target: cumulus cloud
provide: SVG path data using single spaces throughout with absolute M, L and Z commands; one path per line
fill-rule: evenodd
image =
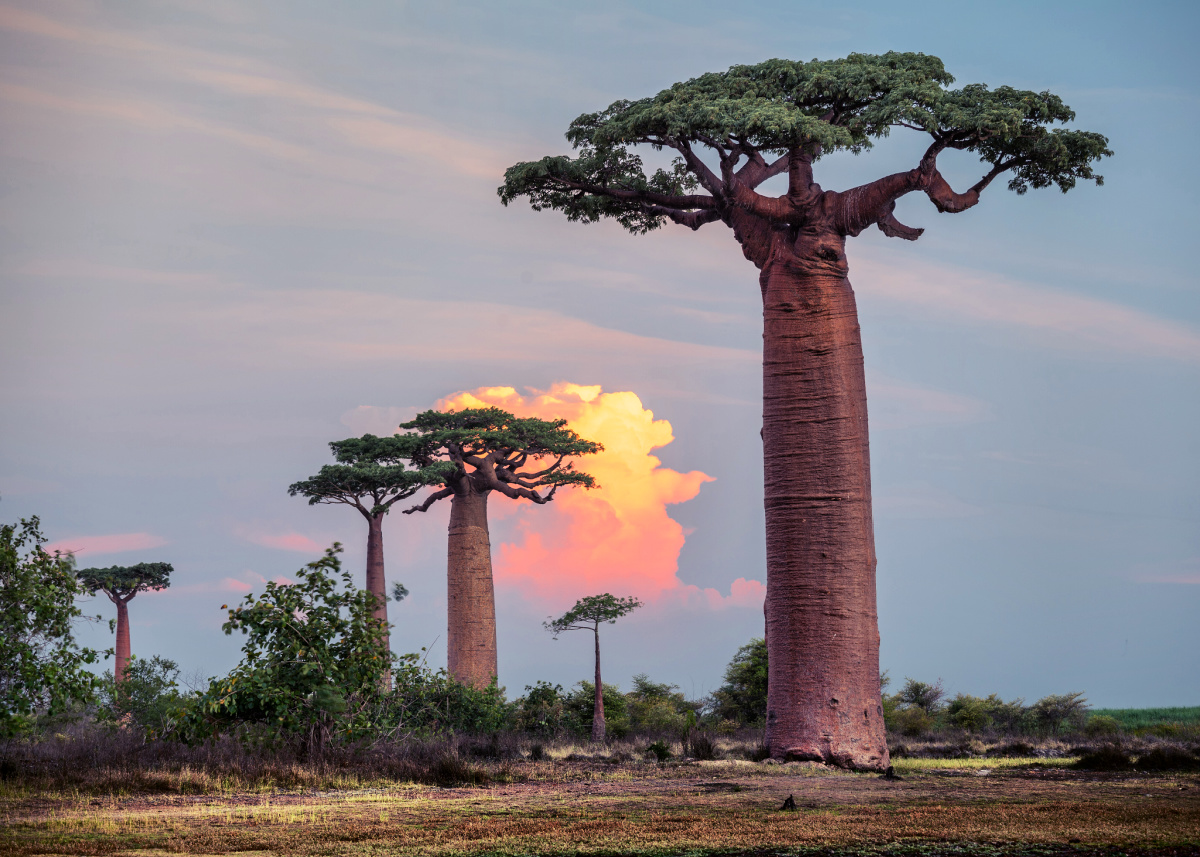
M 73 554 L 78 557 L 123 553 L 160 547 L 169 543 L 166 539 L 145 532 L 72 537 L 51 542 L 42 547 L 51 554 L 56 551 Z
M 439 409 L 496 406 L 521 416 L 567 419 L 569 427 L 583 437 L 604 444 L 604 452 L 583 458 L 577 466 L 595 476 L 600 487 L 592 490 L 572 489 L 560 491 L 550 505 L 518 504 L 513 523 L 514 540 L 500 543 L 494 551 L 495 575 L 499 586 L 509 586 L 556 607 L 568 605 L 581 596 L 606 592 L 656 602 L 666 600 L 704 603 L 711 607 L 761 604 L 765 589 L 759 581 L 735 580 L 729 595 L 684 584 L 678 577 L 678 559 L 687 534 L 668 514 L 666 506 L 691 500 L 712 477 L 700 471 L 681 473 L 666 467 L 651 452 L 674 441 L 670 422 L 656 419 L 633 391 L 605 393 L 600 387 L 561 383 L 546 391 L 531 391 L 525 396 L 510 387 L 491 387 L 455 394 L 438 403 Z

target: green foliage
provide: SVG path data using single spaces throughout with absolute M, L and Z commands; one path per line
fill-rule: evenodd
M 975 152 L 985 164 L 1014 173 L 1008 187 L 1019 193 L 1055 184 L 1065 192 L 1082 179 L 1102 183 L 1091 163 L 1112 154 L 1102 134 L 1045 127 L 1074 120 L 1074 113 L 1056 95 L 1001 87 L 995 90 L 979 84 L 951 91 L 952 78 L 938 58 L 918 53 L 891 52 L 881 55 L 852 54 L 842 59 L 805 62 L 776 59 L 702 75 L 637 101 L 618 100 L 601 112 L 580 115 L 565 135 L 577 153 L 574 157 L 552 156 L 511 166 L 498 193 L 504 205 L 524 195 L 535 210 L 556 209 L 573 221 L 591 222 L 610 216 L 634 234 L 658 228 L 667 218 L 654 204 L 661 197 L 676 203 L 695 191 L 699 178 L 712 194 L 714 181 L 726 183 L 739 159 L 799 150 L 814 158 L 833 151 L 862 152 L 897 126 L 928 133 L 938 146 Z M 680 153 L 671 166 L 648 175 L 631 146 L 669 147 Z M 691 149 L 705 145 L 728 162 L 720 178 L 708 173 Z M 722 202 L 701 194 L 686 208 L 705 209 Z
M 600 623 L 615 624 L 616 620 L 642 606 L 642 602 L 633 597 L 621 598 L 605 593 L 579 599 L 574 606 L 560 617 L 542 624 L 556 639 L 559 633 L 570 630 L 597 630 Z
M 921 709 L 927 714 L 932 716 L 940 710 L 945 691 L 940 678 L 935 684 L 929 684 L 906 677 L 904 686 L 896 695 L 899 702 L 906 705 L 914 706 Z
M 439 483 L 455 471 L 454 467 L 444 462 L 433 462 L 415 469 L 406 469 L 405 465 L 421 447 L 417 439 L 405 434 L 382 438 L 367 434 L 361 437 L 331 442 L 330 447 L 338 463 L 322 466 L 316 476 L 292 484 L 288 490 L 290 496 L 307 496 L 310 505 L 339 503 L 353 506 L 369 518 L 383 514 L 397 501 L 410 496 L 425 486 Z
M 1119 735 L 1121 731 L 1121 724 L 1111 716 L 1094 714 L 1087 718 L 1084 728 L 1084 734 L 1090 737 L 1107 737 Z
M 98 661 L 97 651 L 78 647 L 73 635 L 73 622 L 83 614 L 73 601 L 84 590 L 75 575 L 72 556 L 48 553 L 40 546 L 45 543 L 37 516 L 14 525 L 0 525 L 0 707 L 0 737 L 10 737 L 31 728 L 39 714 L 55 715 L 93 699 L 99 679 L 83 668 Z
M 669 746 L 665 741 L 660 739 L 653 742 L 646 747 L 645 754 L 653 756 L 658 763 L 664 763 L 672 758 L 673 754 Z
M 547 737 L 557 734 L 565 727 L 567 714 L 566 701 L 562 686 L 540 680 L 533 686 L 525 686 L 526 694 L 514 703 L 514 727 L 521 731 Z
M 392 665 L 392 656 L 383 643 L 386 627 L 372 616 L 376 598 L 354 586 L 350 573 L 342 571 L 338 556 L 342 546 L 336 543 L 324 556 L 298 572 L 295 585 L 268 583 L 262 596 L 248 595 L 241 605 L 230 610 L 223 629 L 227 635 L 239 630 L 247 636 L 240 664 L 226 677 L 212 680 L 208 689 L 191 702 L 183 723 L 183 735 L 193 741 L 228 731 L 270 739 L 304 737 L 317 749 L 333 738 L 358 738 L 371 733 L 371 717 L 383 680 Z
M 173 571 L 172 564 L 162 562 L 138 563 L 132 566 L 113 566 L 105 568 L 89 568 L 78 571 L 77 575 L 84 589 L 91 594 L 103 591 L 110 599 L 128 601 L 139 592 L 151 590 L 160 590 L 170 586 L 170 576 Z
M 564 724 L 569 731 L 581 737 L 591 734 L 594 714 L 595 686 L 592 682 L 580 681 L 563 700 L 565 713 Z M 630 732 L 629 708 L 627 698 L 616 685 L 602 683 L 602 693 L 606 731 L 609 737 L 622 738 Z
M 1191 707 L 1173 707 L 1117 709 L 1099 708 L 1092 711 L 1093 716 L 1108 716 L 1116 720 L 1123 730 L 1130 731 L 1153 728 L 1165 724 L 1200 725 L 1200 705 Z
M 643 673 L 633 678 L 633 690 L 626 694 L 627 708 L 631 730 L 640 733 L 669 732 L 682 735 L 696 725 L 696 714 L 701 704 L 688 701 L 675 685 L 654 683 Z
M 156 656 L 146 660 L 133 656 L 126 667 L 123 681 L 118 683 L 110 673 L 102 677 L 98 697 L 101 713 L 118 723 L 135 725 L 144 729 L 149 739 L 166 735 L 173 731 L 185 702 L 184 698 L 177 690 L 178 666 L 174 661 Z
M 427 411 L 400 426 L 411 434 L 397 436 L 414 445 L 411 460 L 422 468 L 443 467 L 441 481 L 446 482 L 465 473 L 465 464 L 477 469 L 487 460 L 501 482 L 525 487 L 577 485 L 587 488 L 596 486 L 592 475 L 576 470 L 568 458 L 595 453 L 603 449 L 602 445 L 579 438 L 577 434 L 566 427 L 566 420 L 545 420 L 537 418 L 519 418 L 498 408 L 479 408 L 447 412 Z M 528 461 L 543 462 L 547 459 L 555 459 L 535 473 L 520 473 Z
M 910 737 L 919 737 L 933 730 L 935 726 L 935 720 L 926 710 L 916 705 L 906 704 L 896 706 L 889 712 L 885 710 L 885 724 L 888 730 Z
M 1049 695 L 1037 701 L 1030 709 L 1029 714 L 1036 729 L 1043 734 L 1054 734 L 1069 730 L 1081 730 L 1085 723 L 1088 713 L 1087 701 L 1082 692 L 1060 695 Z
M 506 702 L 503 693 L 494 680 L 488 687 L 481 689 L 460 682 L 444 670 L 430 671 L 417 664 L 417 655 L 400 656 L 392 674 L 394 686 L 391 692 L 380 697 L 372 713 L 376 734 L 402 732 L 429 735 L 446 733 L 463 734 L 487 734 L 507 728 L 513 719 L 513 706 Z
M 739 648 L 726 668 L 724 675 L 724 684 L 712 693 L 709 703 L 711 715 L 717 719 L 731 721 L 740 725 L 760 725 L 764 722 L 767 704 L 768 680 L 768 658 L 765 638 L 753 638 L 750 642 Z

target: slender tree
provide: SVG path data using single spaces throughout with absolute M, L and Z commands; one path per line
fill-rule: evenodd
M 561 632 L 572 630 L 589 630 L 594 633 L 595 647 L 595 691 L 592 733 L 591 740 L 597 743 L 605 741 L 605 720 L 602 690 L 599 625 L 603 623 L 615 624 L 616 620 L 643 605 L 635 597 L 621 598 L 605 593 L 579 599 L 573 607 L 560 617 L 543 623 L 544 627 L 553 634 L 555 640 Z
M 526 499 L 540 505 L 550 502 L 559 486 L 595 487 L 593 476 L 575 469 L 572 457 L 600 452 L 602 445 L 582 439 L 566 427 L 566 420 L 521 419 L 495 407 L 446 412 L 427 411 L 401 426 L 422 444 L 412 461 L 419 467 L 430 467 L 440 462 L 452 465 L 452 472 L 443 479 L 443 487 L 404 513 L 424 512 L 441 499 L 452 498 L 448 538 L 448 671 L 460 681 L 482 689 L 497 677 L 496 622 L 487 504 L 488 496 L 494 491 L 512 499 Z
M 173 568 L 170 563 L 153 562 L 124 567 L 91 568 L 80 570 L 77 575 L 84 588 L 92 594 L 102 591 L 117 608 L 114 682 L 123 682 L 131 654 L 128 614 L 128 603 L 140 592 L 150 590 L 160 590 L 170 586 L 170 578 Z
M 510 167 L 498 192 L 505 204 L 525 195 L 534 209 L 557 209 L 574 221 L 592 222 L 611 216 L 632 233 L 645 233 L 669 221 L 695 229 L 718 221 L 731 229 L 746 258 L 758 268 L 764 320 L 763 429 L 768 576 L 765 610 L 770 674 L 766 737 L 771 754 L 866 769 L 883 769 L 888 763 L 878 679 L 878 636 L 865 385 L 855 298 L 847 278 L 846 239 L 875 224 L 887 236 L 915 240 L 923 231 L 901 224 L 893 214 L 897 200 L 909 193 L 924 193 L 940 213 L 965 212 L 1001 174 L 1016 193 L 1056 185 L 1065 192 L 1081 180 L 1101 181 L 1091 164 L 1111 152 L 1101 134 L 1046 126 L 1074 120 L 1074 113 L 1054 94 L 970 85 L 955 91 L 940 59 L 913 52 L 803 63 L 778 59 L 699 77 L 637 101 L 622 101 L 574 120 L 566 134 L 577 155 L 548 157 Z M 930 144 L 915 167 L 844 191 L 824 191 L 814 180 L 813 165 L 824 153 L 864 151 L 896 127 L 929 135 Z M 955 193 L 939 170 L 938 158 L 948 150 L 973 152 L 984 162 L 985 175 L 964 193 Z M 640 144 L 675 154 L 671 166 L 648 175 L 633 147 Z M 787 192 L 774 198 L 756 190 L 773 176 L 786 176 Z
M 288 495 L 308 497 L 309 504 L 341 504 L 353 507 L 366 519 L 368 526 L 366 571 L 366 588 L 375 598 L 374 617 L 384 624 L 385 647 L 390 644 L 387 621 L 387 601 L 382 526 L 383 518 L 397 501 L 410 497 L 423 487 L 438 483 L 454 469 L 448 464 L 437 462 L 415 469 L 405 467 L 417 448 L 413 440 L 405 435 L 382 437 L 367 434 L 361 437 L 332 442 L 328 444 L 338 463 L 322 466 L 316 476 L 291 484 Z

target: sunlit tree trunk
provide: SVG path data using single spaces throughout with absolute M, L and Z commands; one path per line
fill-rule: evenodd
M 452 497 L 448 539 L 448 671 L 460 682 L 479 688 L 487 687 L 497 674 L 496 619 L 490 545 L 487 517 L 487 491 L 477 492 L 470 478 L 463 478 Z
M 773 757 L 827 762 L 859 769 L 880 769 L 888 760 L 879 686 L 879 648 L 866 398 L 862 349 L 854 295 L 847 278 L 842 238 L 836 234 L 800 234 L 786 252 L 775 252 L 762 270 L 764 317 L 764 401 L 763 428 L 767 553 L 766 638 L 770 649 L 766 741 Z

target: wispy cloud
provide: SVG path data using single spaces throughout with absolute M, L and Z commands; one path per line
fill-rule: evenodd
M 73 554 L 77 557 L 124 553 L 161 547 L 169 543 L 166 539 L 144 532 L 88 536 L 77 536 L 54 541 L 42 546 L 46 551 L 52 553 L 56 551 Z
M 305 535 L 296 532 L 272 533 L 263 531 L 242 529 L 238 533 L 241 537 L 254 544 L 278 550 L 311 554 L 321 554 L 328 545 L 323 545 Z
M 1106 300 L 1071 293 L 1048 286 L 1021 283 L 1001 276 L 970 269 L 909 263 L 902 266 L 886 265 L 869 258 L 855 262 L 854 284 L 869 300 L 885 301 L 893 305 L 919 308 L 925 317 L 1015 328 L 1031 333 L 1040 344 L 1050 347 L 1117 357 L 1134 356 L 1176 360 L 1191 363 L 1200 362 L 1200 331 L 1190 325 L 1168 320 L 1137 309 Z
M 867 371 L 867 384 L 871 429 L 899 429 L 916 427 L 965 425 L 982 421 L 991 417 L 988 403 L 975 398 L 902 382 L 877 372 Z
M 1149 564 L 1142 564 L 1134 568 L 1131 575 L 1135 581 L 1147 583 L 1200 585 L 1200 556 L 1180 560 Z

